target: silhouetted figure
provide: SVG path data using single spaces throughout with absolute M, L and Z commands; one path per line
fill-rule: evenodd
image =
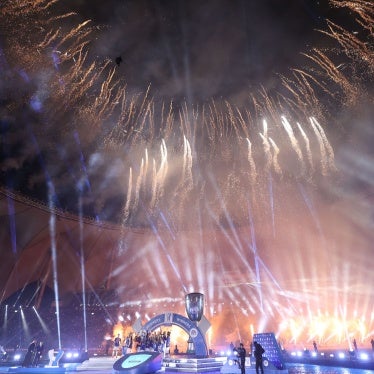
M 36 347 L 37 343 L 36 339 L 33 339 L 31 343 L 29 344 L 28 349 L 23 362 L 22 365 L 24 367 L 28 367 L 32 366 L 35 357 L 36 351 Z
M 234 354 L 233 353 L 235 347 L 233 343 L 234 342 L 231 342 L 229 347 L 230 353 L 230 354 Z
M 373 352 L 374 350 L 374 339 L 371 339 L 371 345 Z
M 318 352 L 317 344 L 314 340 L 313 343 L 314 351 L 317 352 Z
M 133 338 L 132 334 L 129 334 L 128 339 L 128 352 L 132 352 L 133 342 Z
M 265 373 L 264 372 L 263 363 L 263 358 L 262 356 L 265 351 L 263 347 L 257 342 L 255 340 L 254 345 L 254 352 L 255 362 L 256 374 L 259 374 L 259 368 L 261 372 L 261 374 Z
M 118 66 L 123 62 L 123 61 L 121 56 L 117 56 L 119 57 L 116 57 L 115 61 Z
M 127 354 L 128 348 L 127 339 L 125 339 L 122 346 L 122 354 L 123 356 Z
M 356 351 L 358 350 L 356 339 L 353 339 L 353 344 L 355 352 Z
M 240 344 L 237 350 L 239 358 L 239 366 L 241 370 L 241 374 L 245 374 L 245 366 L 246 350 L 244 347 L 243 343 L 240 343 Z
M 175 355 L 178 355 L 179 354 L 179 350 L 177 345 L 175 345 L 174 352 Z
M 109 350 L 111 346 L 111 340 L 109 339 L 107 339 L 105 343 L 105 355 L 108 356 L 109 354 Z
M 44 346 L 43 342 L 40 341 L 36 346 L 36 350 L 34 359 L 33 364 L 34 367 L 37 367 L 39 365 L 40 361 L 41 358 L 44 350 Z

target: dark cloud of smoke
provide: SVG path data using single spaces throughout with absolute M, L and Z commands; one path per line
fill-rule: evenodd
M 302 61 L 301 53 L 320 40 L 320 36 L 315 29 L 325 27 L 325 17 L 330 14 L 326 2 L 300 1 L 284 2 L 276 0 L 254 1 L 235 0 L 203 1 L 126 1 L 114 0 L 107 2 L 80 2 L 78 8 L 82 17 L 89 17 L 97 24 L 105 25 L 100 33 L 100 37 L 94 43 L 94 52 L 102 56 L 108 56 L 114 60 L 119 55 L 124 60 L 119 69 L 129 88 L 144 90 L 149 83 L 158 97 L 170 99 L 186 99 L 196 103 L 214 98 L 239 98 L 247 93 L 249 88 L 260 85 L 272 89 L 277 82 L 276 74 L 287 73 L 290 67 L 299 66 Z

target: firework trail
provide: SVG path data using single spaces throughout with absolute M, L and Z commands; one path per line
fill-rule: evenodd
M 280 152 L 280 150 L 278 146 L 276 144 L 273 139 L 269 137 L 269 143 L 270 143 L 273 150 L 272 157 L 273 168 L 276 173 L 280 175 L 282 174 L 281 166 L 280 165 L 278 161 L 278 156 Z
M 327 19 L 328 30 L 318 30 L 323 34 L 328 36 L 342 47 L 334 53 L 331 50 L 327 52 L 317 48 L 313 48 L 310 53 L 303 53 L 306 57 L 315 63 L 316 68 L 312 68 L 309 72 L 301 69 L 294 69 L 294 76 L 295 80 L 284 78 L 283 82 L 285 86 L 292 94 L 301 108 L 302 99 L 308 103 L 309 113 L 315 108 L 320 107 L 319 114 L 325 113 L 329 108 L 321 108 L 326 105 L 318 99 L 320 92 L 327 94 L 333 100 L 334 106 L 354 106 L 361 101 L 372 100 L 366 93 L 372 89 L 366 84 L 372 79 L 374 68 L 374 54 L 373 43 L 374 33 L 373 29 L 374 17 L 373 7 L 370 1 L 361 0 L 351 1 L 341 1 L 331 0 L 330 4 L 337 8 L 348 8 L 352 14 L 357 14 L 356 20 L 358 27 L 362 28 L 367 33 L 353 33 Z M 348 57 L 347 61 L 343 63 L 334 63 L 335 54 L 342 52 Z M 360 39 L 358 35 L 366 35 L 366 39 Z M 326 81 L 319 79 L 323 77 Z
M 183 141 L 184 139 L 184 143 L 183 150 L 184 148 L 183 161 L 183 171 L 182 182 L 187 190 L 191 189 L 193 185 L 192 164 L 193 160 L 192 159 L 191 148 L 189 143 L 186 137 L 184 135 Z
M 249 163 L 250 169 L 251 184 L 255 184 L 257 176 L 256 167 L 253 157 L 252 152 L 252 145 L 249 139 L 247 138 L 246 138 L 248 146 L 248 151 L 247 158 Z
M 152 192 L 152 199 L 150 205 L 151 209 L 154 210 L 157 204 L 162 197 L 164 191 L 164 187 L 165 179 L 167 175 L 168 167 L 167 154 L 167 150 L 166 145 L 163 139 L 160 147 L 161 157 L 160 168 L 156 172 L 156 163 L 154 159 L 153 165 L 153 169 Z
M 133 208 L 135 211 L 137 208 L 139 203 L 140 191 L 141 187 L 143 183 L 144 175 L 144 160 L 142 157 L 139 174 L 137 178 L 136 186 L 135 197 Z
M 374 67 L 374 51 L 372 45 L 361 40 L 354 34 L 337 25 L 330 21 L 328 21 L 328 25 L 330 32 L 328 32 L 321 30 L 321 32 L 325 33 L 340 43 L 344 51 L 351 59 L 364 61 L 369 68 L 372 75 Z M 331 0 L 330 2 L 333 7 L 340 8 L 348 8 L 352 13 L 357 15 L 356 21 L 368 34 L 371 39 L 374 37 L 374 15 L 373 4 L 369 1 L 365 0 L 341 1 Z
M 334 153 L 332 148 L 322 128 L 319 124 L 314 117 L 310 117 L 310 122 L 317 138 L 320 146 L 321 160 L 322 171 L 325 176 L 328 172 L 335 169 L 334 162 Z
M 127 191 L 126 202 L 124 207 L 123 218 L 123 223 L 125 224 L 128 220 L 130 214 L 130 210 L 132 193 L 132 168 L 130 168 L 129 175 L 128 186 Z
M 298 128 L 300 132 L 305 143 L 305 145 L 307 153 L 307 157 L 311 172 L 310 174 L 312 174 L 314 169 L 313 164 L 312 153 L 310 147 L 310 142 L 305 132 L 302 127 L 298 122 L 297 124 Z
M 297 155 L 299 161 L 301 165 L 302 170 L 305 171 L 305 167 L 302 152 L 300 148 L 297 140 L 295 136 L 292 128 L 290 124 L 287 119 L 283 116 L 282 115 L 281 119 L 283 126 L 285 129 L 288 135 L 291 142 L 291 144 Z

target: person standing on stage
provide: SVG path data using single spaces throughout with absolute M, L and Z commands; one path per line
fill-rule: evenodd
M 36 339 L 33 339 L 31 343 L 29 344 L 28 349 L 23 361 L 22 366 L 25 367 L 30 367 L 33 363 L 35 357 L 36 351 L 36 347 L 37 343 Z
M 317 343 L 314 341 L 313 342 L 314 351 L 317 353 L 318 351 Z
M 120 334 L 118 334 L 116 338 L 115 337 L 114 342 L 112 356 L 113 357 L 117 358 L 119 354 L 120 355 L 121 355 L 120 351 L 121 347 L 121 341 Z
M 232 341 L 229 346 L 230 354 L 231 356 L 233 354 L 235 347 Z
M 36 345 L 34 361 L 32 366 L 37 367 L 39 363 L 43 353 L 44 349 L 44 345 L 42 341 L 41 341 Z
M 254 352 L 255 362 L 256 374 L 259 374 L 259 368 L 261 372 L 261 374 L 264 374 L 263 362 L 263 358 L 262 356 L 265 351 L 263 347 L 257 342 L 255 340 L 254 345 Z
M 237 350 L 237 351 L 239 358 L 239 365 L 241 370 L 241 374 L 245 374 L 245 366 L 246 350 L 244 347 L 243 343 L 240 343 L 239 347 Z
M 357 353 L 358 350 L 358 348 L 357 344 L 356 339 L 353 339 L 353 343 L 354 349 Z

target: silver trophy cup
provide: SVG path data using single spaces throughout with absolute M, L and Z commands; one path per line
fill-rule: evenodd
M 203 315 L 204 309 L 204 295 L 200 293 L 190 293 L 185 296 L 185 300 L 186 310 L 187 315 L 190 320 L 196 322 L 200 321 Z

